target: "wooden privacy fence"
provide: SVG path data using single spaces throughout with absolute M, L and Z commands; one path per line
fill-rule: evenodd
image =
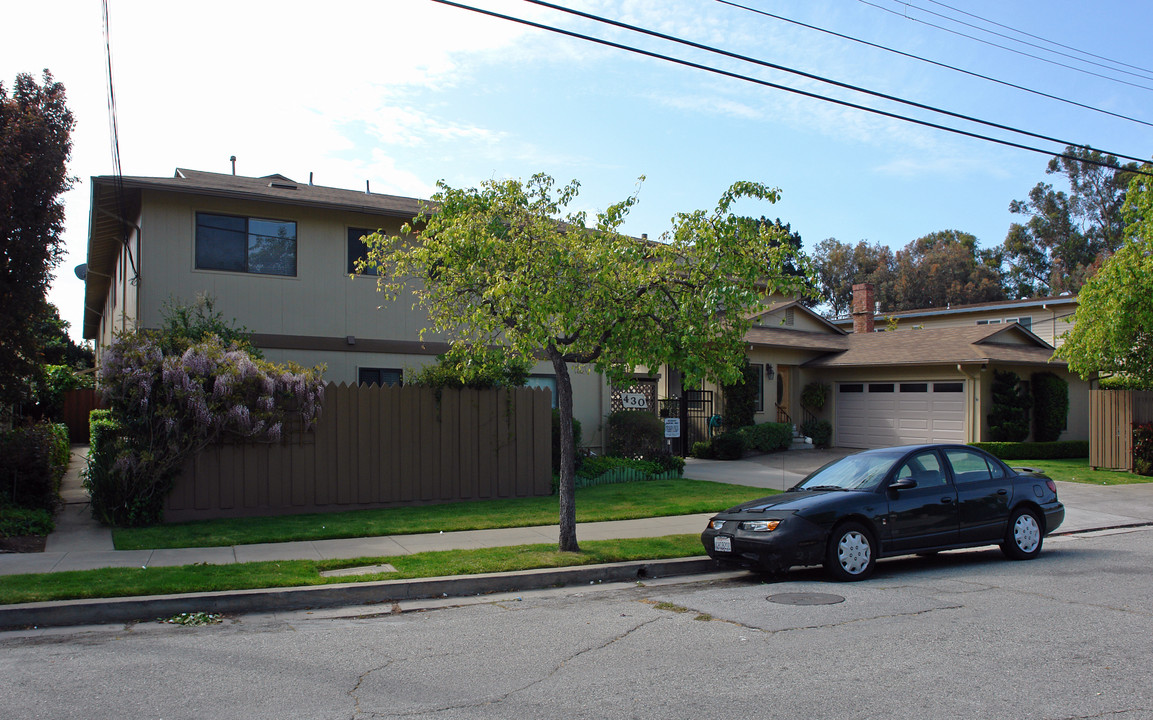
M 89 444 L 89 415 L 91 410 L 103 407 L 98 390 L 93 389 L 75 389 L 64 392 L 61 421 L 68 427 L 70 442 L 74 444 Z
M 203 451 L 185 467 L 165 505 L 165 521 L 334 511 L 486 499 L 549 495 L 551 491 L 551 397 L 548 389 L 442 390 L 439 400 L 434 389 L 415 387 L 328 384 L 317 428 L 307 433 L 296 431 L 282 443 L 224 444 Z
M 1090 390 L 1090 466 L 1095 468 L 1115 469 L 1133 471 L 1133 425 L 1153 421 L 1153 392 L 1120 390 Z

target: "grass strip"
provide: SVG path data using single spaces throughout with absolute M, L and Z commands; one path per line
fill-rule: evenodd
M 1139 475 L 1127 472 L 1102 469 L 1092 469 L 1087 458 L 1075 459 L 1027 459 L 1008 461 L 1010 467 L 1030 467 L 1040 470 L 1054 480 L 1109 486 L 1153 482 L 1153 477 Z
M 557 496 L 479 501 L 316 514 L 220 519 L 137 528 L 113 529 L 115 548 L 124 550 L 228 546 L 246 544 L 361 537 L 548 525 L 557 524 Z M 576 490 L 577 522 L 593 522 L 714 512 L 775 492 L 761 488 L 677 478 L 589 487 Z
M 649 560 L 697 556 L 704 554 L 699 537 L 694 534 L 657 537 L 582 542 L 580 553 L 560 552 L 555 544 L 544 544 L 465 550 L 438 551 L 399 556 L 358 558 L 321 561 L 301 560 L 218 565 L 197 564 L 173 567 L 121 568 L 0 576 L 0 604 L 266 588 L 463 575 L 575 566 L 639 560 Z M 397 568 L 397 572 L 327 578 L 319 575 L 321 571 L 387 563 Z

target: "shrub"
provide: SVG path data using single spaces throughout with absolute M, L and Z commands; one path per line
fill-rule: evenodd
M 727 427 L 736 428 L 754 425 L 757 395 L 761 388 L 759 372 L 745 358 L 742 370 L 742 379 L 735 384 L 722 386 L 725 413 L 724 420 Z
M 1133 428 L 1133 459 L 1134 471 L 1138 474 L 1146 476 L 1153 475 L 1153 422 L 1143 424 L 1135 424 Z
M 606 454 L 614 456 L 644 459 L 665 452 L 664 426 L 661 420 L 653 413 L 634 410 L 622 410 L 611 413 L 607 418 L 606 427 L 608 435 Z
M 0 506 L 0 537 L 43 536 L 50 534 L 54 528 L 54 521 L 52 513 L 42 508 L 28 508 L 12 506 Z
M 151 331 L 137 331 L 119 335 L 105 353 L 98 377 L 107 403 L 123 430 L 116 443 L 115 459 L 106 475 L 91 483 L 91 491 L 109 493 L 93 500 L 93 510 L 102 521 L 120 525 L 145 525 L 160 521 L 163 503 L 183 465 L 204 447 L 226 438 L 244 441 L 278 442 L 291 416 L 298 416 L 306 430 L 316 422 L 323 394 L 319 368 L 308 371 L 290 363 L 286 368 L 257 359 L 214 336 L 191 344 L 180 354 L 166 354 L 173 341 Z
M 0 470 L 0 492 L 7 502 L 20 507 L 40 509 L 53 513 L 59 502 L 60 481 L 67 467 L 69 448 L 66 428 L 62 440 L 59 429 L 47 422 L 16 428 L 0 435 L 0 458 L 4 459 Z
M 801 432 L 807 437 L 812 439 L 814 446 L 822 448 L 826 448 L 830 445 L 833 432 L 832 424 L 827 420 L 819 419 L 808 421 L 802 425 Z
M 124 507 L 130 502 L 124 494 L 127 488 L 118 481 L 113 471 L 120 445 L 123 428 L 113 417 L 111 411 L 106 409 L 91 410 L 89 418 L 90 446 L 87 461 L 87 465 L 83 473 L 83 482 L 91 497 L 91 508 L 94 517 L 105 522 L 110 522 L 115 513 L 115 508 Z
M 554 473 L 560 473 L 561 435 L 559 410 L 554 408 L 552 412 L 551 430 L 552 444 L 552 468 Z M 582 429 L 580 421 L 573 417 L 573 451 L 575 462 L 575 467 L 579 470 L 585 460 L 577 450 L 581 447 L 582 437 Z
M 816 412 L 820 412 L 823 408 L 827 400 L 828 385 L 814 382 L 806 385 L 803 389 L 801 395 L 801 405 Z
M 1059 441 L 1057 442 L 984 442 L 970 443 L 970 445 L 984 450 L 1004 461 L 1023 459 L 1052 459 L 1075 458 L 1089 458 L 1089 441 Z
M 792 437 L 792 427 L 787 423 L 764 423 L 740 428 L 736 432 L 743 437 L 747 448 L 765 453 L 785 450 L 790 446 Z
M 1065 426 L 1069 407 L 1068 384 L 1065 380 L 1050 372 L 1040 372 L 1032 374 L 1031 385 L 1033 400 L 1033 414 L 1034 440 L 1041 442 L 1049 442 L 1058 440 Z
M 453 344 L 447 353 L 437 356 L 436 364 L 428 366 L 411 375 L 409 383 L 438 389 L 449 388 L 459 389 L 463 388 L 484 389 L 525 386 L 531 366 L 525 361 L 510 357 L 501 349 L 461 344 Z
M 740 459 L 743 455 L 746 448 L 745 440 L 739 432 L 727 432 L 716 436 L 712 439 L 711 448 L 715 458 L 719 460 L 731 460 Z
M 987 417 L 991 439 L 996 442 L 1022 442 L 1029 434 L 1030 424 L 1029 409 L 1031 405 L 1031 399 L 1020 391 L 1020 379 L 1015 372 L 995 370 L 991 390 L 992 411 Z
M 693 443 L 690 451 L 690 455 L 695 458 L 702 459 L 715 459 L 715 455 L 713 451 L 711 443 L 708 441 L 697 441 Z

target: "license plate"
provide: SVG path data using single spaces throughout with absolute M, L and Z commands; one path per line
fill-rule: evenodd
M 723 536 L 718 536 L 714 538 L 714 551 L 719 552 L 732 552 L 731 538 Z

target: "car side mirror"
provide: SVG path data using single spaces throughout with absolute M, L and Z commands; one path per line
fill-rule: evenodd
M 908 478 L 903 478 L 895 481 L 890 484 L 889 489 L 894 490 L 902 490 L 911 489 L 917 487 L 917 481 L 909 476 Z

